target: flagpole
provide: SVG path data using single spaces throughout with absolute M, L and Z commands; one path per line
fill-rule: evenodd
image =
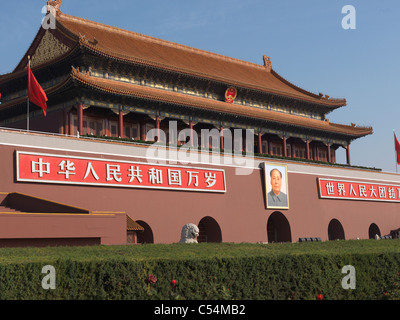
M 396 173 L 398 173 L 398 169 L 397 162 L 398 159 L 397 158 L 396 143 L 396 139 L 395 130 L 393 129 L 394 136 L 395 150 L 395 159 Z
M 29 94 L 28 92 L 27 102 L 27 131 L 29 131 Z M 29 76 L 30 60 L 30 56 L 28 56 L 28 90 L 29 92 Z

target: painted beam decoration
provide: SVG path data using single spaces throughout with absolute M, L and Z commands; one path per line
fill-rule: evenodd
M 186 191 L 211 192 L 226 192 L 225 173 L 223 169 L 214 169 L 178 166 L 125 161 L 99 158 L 91 158 L 38 153 L 24 152 L 16 151 L 16 180 L 22 182 L 66 184 L 114 187 L 139 188 L 164 189 Z
M 373 201 L 377 201 L 400 202 L 400 184 L 396 185 L 367 182 L 340 180 L 318 178 L 319 193 L 320 197 L 326 199 L 341 199 Z

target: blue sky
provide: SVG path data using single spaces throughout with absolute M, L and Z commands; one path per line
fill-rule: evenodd
M 360 126 L 373 126 L 374 134 L 354 141 L 351 145 L 351 164 L 378 168 L 391 172 L 396 172 L 393 131 L 400 137 L 400 104 L 397 94 L 400 90 L 400 1 L 392 0 L 301 0 L 204 0 L 200 1 L 184 0 L 111 1 L 101 0 L 63 0 L 61 10 L 66 13 L 148 35 L 259 64 L 263 64 L 262 55 L 270 56 L 274 70 L 297 86 L 315 93 L 321 92 L 335 98 L 346 98 L 348 105 L 327 115 L 329 121 L 345 124 L 355 123 Z M 41 10 L 46 1 L 32 0 L 22 2 L 0 1 L 0 74 L 11 72 L 27 50 L 39 28 L 43 17 Z M 342 29 L 342 7 L 346 5 L 353 5 L 356 11 L 356 29 Z M 345 162 L 345 152 L 341 147 L 337 153 L 339 162 Z

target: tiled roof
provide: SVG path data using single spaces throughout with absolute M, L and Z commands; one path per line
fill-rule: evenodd
M 72 76 L 74 80 L 101 91 L 156 101 L 189 107 L 198 108 L 202 110 L 206 110 L 219 112 L 280 123 L 341 134 L 352 135 L 358 137 L 373 133 L 371 127 L 360 127 L 353 125 L 344 125 L 285 113 L 258 108 L 229 103 L 175 92 L 118 81 L 91 76 L 80 72 L 74 69 Z
M 235 86 L 302 100 L 321 105 L 333 107 L 339 107 L 346 104 L 346 99 L 331 99 L 326 96 L 313 94 L 294 85 L 280 76 L 272 69 L 265 66 L 252 63 L 197 49 L 114 27 L 61 13 L 57 17 L 57 22 L 66 29 L 69 35 L 78 39 L 81 45 L 99 54 L 113 58 L 162 69 L 168 71 L 181 73 L 205 79 L 213 80 Z
M 141 226 L 135 221 L 128 216 L 130 215 L 126 215 L 127 225 L 127 231 L 144 231 L 144 228 Z
M 317 95 L 297 87 L 282 77 L 273 70 L 269 60 L 265 56 L 264 65 L 260 65 L 182 45 L 144 35 L 65 14 L 57 11 L 57 28 L 53 31 L 58 39 L 64 38 L 71 50 L 56 59 L 34 67 L 39 69 L 46 65 L 62 59 L 67 59 L 69 54 L 73 55 L 79 52 L 80 48 L 84 48 L 96 54 L 138 65 L 151 67 L 170 72 L 184 74 L 194 77 L 214 81 L 225 84 L 283 97 L 307 102 L 333 109 L 347 104 L 345 99 L 333 99 L 321 94 Z M 350 126 L 279 112 L 236 104 L 230 104 L 220 101 L 118 81 L 95 77 L 73 70 L 70 77 L 52 87 L 46 89 L 47 94 L 55 93 L 70 84 L 73 80 L 101 91 L 167 103 L 204 110 L 212 111 L 306 128 L 341 134 L 356 138 L 373 133 L 371 127 Z M 39 31 L 29 50 L 14 72 L 0 77 L 0 83 L 23 76 L 25 72 L 23 67 L 27 60 L 28 52 L 33 53 L 44 32 Z M 5 109 L 22 102 L 24 98 L 19 98 L 2 104 L 0 109 Z

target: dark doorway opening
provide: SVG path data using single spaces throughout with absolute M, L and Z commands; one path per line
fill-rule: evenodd
M 328 229 L 328 239 L 331 240 L 343 240 L 345 239 L 345 235 L 344 230 L 340 222 L 336 219 L 332 219 L 329 224 Z
M 280 212 L 275 212 L 270 215 L 267 224 L 267 235 L 269 243 L 276 242 L 292 242 L 291 234 L 290 225 L 286 217 Z
M 154 239 L 152 230 L 149 225 L 145 222 L 140 220 L 136 220 L 137 223 L 144 228 L 144 231 L 140 232 L 138 232 L 137 237 L 138 244 L 139 243 L 143 243 L 141 244 L 148 243 L 154 243 Z
M 198 226 L 199 230 L 199 235 L 197 239 L 198 242 L 222 242 L 222 234 L 219 225 L 216 220 L 211 217 L 207 216 L 203 218 L 199 222 Z

